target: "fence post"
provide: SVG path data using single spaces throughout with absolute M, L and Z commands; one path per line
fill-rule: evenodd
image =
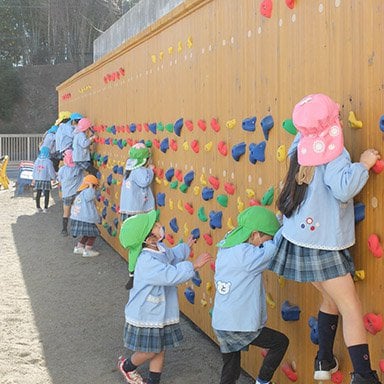
M 29 161 L 31 160 L 30 157 L 30 138 L 28 135 L 27 140 L 27 156 Z

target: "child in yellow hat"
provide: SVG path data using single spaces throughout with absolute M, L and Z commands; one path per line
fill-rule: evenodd
M 83 236 L 81 238 L 74 248 L 74 254 L 82 254 L 83 257 L 91 257 L 98 256 L 99 252 L 93 250 L 93 246 L 96 239 L 99 234 L 99 231 L 96 225 L 99 221 L 99 217 L 95 203 L 95 196 L 96 198 L 95 189 L 98 184 L 98 179 L 92 175 L 86 175 L 84 178 L 82 183 L 78 189 L 79 194 L 78 194 L 73 203 L 71 209 L 71 233 L 73 237 Z

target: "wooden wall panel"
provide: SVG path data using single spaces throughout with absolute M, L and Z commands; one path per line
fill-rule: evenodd
M 345 143 L 356 162 L 362 150 L 371 145 L 383 152 L 383 135 L 379 128 L 379 120 L 383 112 L 383 3 L 378 0 L 367 2 L 355 0 L 298 1 L 292 10 L 282 1 L 274 1 L 271 18 L 262 17 L 259 10 L 259 1 L 203 0 L 187 0 L 179 7 L 115 51 L 58 86 L 60 110 L 79 111 L 90 117 L 97 128 L 104 127 L 98 134 L 101 139 L 115 140 L 115 145 L 97 144 L 93 149 L 100 157 L 109 156 L 107 166 L 99 166 L 102 173 L 102 201 L 97 204 L 101 212 L 104 207 L 107 214 L 101 227 L 102 236 L 125 258 L 127 252 L 118 244 L 118 228 L 113 221 L 119 216 L 112 208 L 119 203 L 121 176 L 113 172 L 114 166 L 124 166 L 129 146 L 119 149 L 117 140 L 148 140 L 152 141 L 153 161 L 158 169 L 176 168 L 184 174 L 194 169 L 195 179 L 186 193 L 172 188 L 159 176 L 153 186 L 155 195 L 160 192 L 167 194 L 165 207 L 160 207 L 161 220 L 176 242 L 187 237 L 193 228 L 200 228 L 201 235 L 210 233 L 214 243 L 210 247 L 202 237 L 195 246 L 195 254 L 208 251 L 215 255 L 215 244 L 229 230 L 228 219 L 235 224 L 241 205 L 249 206 L 252 190 L 260 200 L 271 186 L 277 195 L 289 163 L 277 161 L 277 148 L 283 144 L 288 149 L 293 137 L 282 129 L 282 122 L 290 117 L 293 105 L 307 93 L 325 92 L 340 103 L 344 125 Z M 316 350 L 309 337 L 310 329 L 307 323 L 310 316 L 316 316 L 320 297 L 311 285 L 279 280 L 273 273 L 265 272 L 266 289 L 277 305 L 269 310 L 269 325 L 287 333 L 291 341 L 286 360 L 296 364 L 300 384 L 311 382 L 313 361 Z M 356 284 L 365 312 L 383 313 L 383 261 L 372 256 L 367 247 L 368 236 L 373 232 L 384 238 L 382 219 L 383 207 L 383 176 L 372 174 L 367 186 L 356 200 L 365 204 L 365 219 L 356 225 L 357 243 L 353 250 L 357 270 L 365 270 L 366 278 Z M 206 333 L 213 338 L 209 312 L 213 305 L 214 289 L 207 288 L 207 283 L 213 285 L 213 271 L 207 266 L 201 273 L 202 285 L 196 288 L 190 281 L 180 287 L 181 310 Z M 194 131 L 189 131 L 184 124 L 180 137 L 164 129 L 154 134 L 145 130 L 144 123 L 173 124 L 180 118 L 193 121 Z M 197 210 L 203 206 L 206 212 L 223 211 L 222 229 L 213 229 L 198 218 Z M 280 306 L 286 300 L 301 307 L 301 316 L 298 322 L 284 322 L 280 314 Z M 369 336 L 373 367 L 378 370 L 379 359 L 384 358 L 382 333 Z M 346 381 L 351 368 L 340 329 L 335 347 Z M 243 367 L 254 376 L 261 362 L 261 354 L 255 347 L 243 356 Z M 250 163 L 248 145 L 266 140 L 265 162 Z M 220 187 L 211 201 L 203 201 L 201 191 L 210 175 L 220 179 Z M 259 121 L 271 114 L 275 123 L 267 141 L 264 137 Z M 154 145 L 166 138 L 177 141 L 178 150 L 162 152 Z M 247 143 L 246 153 L 238 162 L 231 157 L 231 147 L 241 142 Z M 363 123 L 363 129 L 351 129 L 348 124 L 348 112 L 352 110 Z M 242 120 L 257 116 L 255 133 L 242 130 Z M 190 305 L 182 293 L 189 286 L 195 291 L 195 303 Z M 228 156 L 222 156 L 216 146 L 222 139 L 228 145 Z M 215 199 L 220 194 L 228 194 L 228 207 L 221 207 Z M 178 218 L 179 232 L 173 234 L 168 222 L 174 217 Z M 224 191 L 224 182 L 232 182 L 236 188 L 234 196 Z M 210 124 L 212 118 L 218 118 L 221 130 L 215 133 Z M 191 150 L 192 140 L 199 140 L 200 150 L 197 154 Z M 276 378 L 281 384 L 289 381 L 280 370 Z M 184 203 L 191 203 L 194 208 L 193 216 L 186 212 Z M 206 121 L 207 127 L 204 132 L 197 125 L 199 119 Z M 231 129 L 225 125 L 234 118 L 237 124 Z M 130 133 L 129 127 L 134 122 L 137 127 L 136 133 Z M 119 130 L 116 134 L 108 131 L 113 125 Z M 270 207 L 275 210 L 275 199 Z M 109 186 L 108 177 L 114 180 Z

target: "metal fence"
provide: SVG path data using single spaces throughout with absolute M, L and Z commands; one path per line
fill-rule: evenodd
M 0 156 L 8 155 L 10 162 L 18 163 L 23 160 L 31 161 L 35 160 L 38 154 L 39 150 L 39 144 L 43 138 L 43 134 L 0 134 Z

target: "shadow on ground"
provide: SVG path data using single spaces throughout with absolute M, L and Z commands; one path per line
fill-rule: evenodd
M 86 260 L 79 255 L 73 254 L 74 239 L 61 237 L 61 204 L 55 189 L 52 196 L 55 202 L 49 209 L 47 214 L 37 213 L 30 216 L 19 216 L 12 229 L 25 283 L 31 302 L 48 370 L 54 384 L 106 384 L 124 382 L 116 368 L 116 362 L 119 355 L 129 353 L 123 349 L 122 336 L 124 321 L 123 309 L 127 299 L 127 292 L 124 287 L 126 280 L 126 263 L 111 247 L 100 238 L 96 240 L 95 248 L 101 252 L 101 256 Z M 183 317 L 181 321 L 185 341 L 181 347 L 169 352 L 166 357 L 162 383 L 173 384 L 218 383 L 221 369 L 221 357 L 217 346 Z M 242 376 L 238 384 L 247 384 L 253 382 L 249 376 Z

